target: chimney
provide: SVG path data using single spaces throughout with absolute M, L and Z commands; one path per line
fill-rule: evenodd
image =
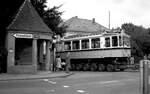
M 92 22 L 95 23 L 95 18 L 94 19 L 93 17 Z
M 75 16 L 75 18 L 78 18 L 78 16 Z

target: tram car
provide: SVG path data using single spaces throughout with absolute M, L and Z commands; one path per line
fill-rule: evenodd
M 63 37 L 63 39 L 56 45 L 57 50 L 56 54 L 60 56 L 62 60 L 64 60 L 65 61 L 67 53 L 71 53 L 69 54 L 70 62 L 70 66 L 71 66 L 70 70 L 81 71 L 114 71 L 118 70 L 122 71 L 126 69 L 127 67 L 128 59 L 131 55 L 130 42 L 130 36 L 126 34 L 125 34 L 123 30 L 110 30 L 112 31 L 107 31 L 102 33 L 88 34 L 80 34 Z

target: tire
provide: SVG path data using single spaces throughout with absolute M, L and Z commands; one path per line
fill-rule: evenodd
M 83 69 L 83 71 L 88 71 L 89 67 L 89 65 L 88 64 L 84 64 Z
M 96 71 L 97 70 L 97 66 L 94 62 L 92 65 L 91 63 L 90 70 L 92 71 Z
M 120 71 L 124 71 L 126 69 L 120 69 Z
M 108 70 L 106 71 L 112 72 L 114 69 L 113 65 L 109 64 L 108 64 L 106 68 Z
M 97 67 L 98 71 L 104 71 L 105 70 L 105 66 L 102 64 L 98 64 L 98 69 Z
M 76 66 L 75 71 L 79 71 L 80 69 L 79 68 L 79 64 L 76 64 Z
M 77 64 L 77 69 L 76 67 L 77 71 L 81 71 L 82 69 L 82 64 Z

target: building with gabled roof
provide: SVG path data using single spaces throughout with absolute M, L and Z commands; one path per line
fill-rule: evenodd
M 74 34 L 72 35 L 77 34 L 84 34 L 87 33 L 85 34 L 89 33 L 104 32 L 105 30 L 109 30 L 107 28 L 99 24 L 95 21 L 95 18 L 94 18 L 91 20 L 78 18 L 76 15 L 75 17 L 73 17 L 60 24 L 60 25 L 64 25 L 67 26 L 66 30 L 66 34 L 67 36 L 70 35 Z
M 7 33 L 6 46 L 8 51 L 7 62 L 7 72 L 10 73 L 35 73 L 39 70 L 49 70 L 52 62 L 51 53 L 52 37 L 52 33 L 51 29 L 47 26 L 34 8 L 31 3 L 30 0 L 25 0 L 19 9 L 13 20 L 7 28 Z

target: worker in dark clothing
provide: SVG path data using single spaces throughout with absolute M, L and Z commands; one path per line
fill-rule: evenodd
M 70 65 L 70 52 L 68 52 L 66 56 L 66 73 L 69 73 Z

